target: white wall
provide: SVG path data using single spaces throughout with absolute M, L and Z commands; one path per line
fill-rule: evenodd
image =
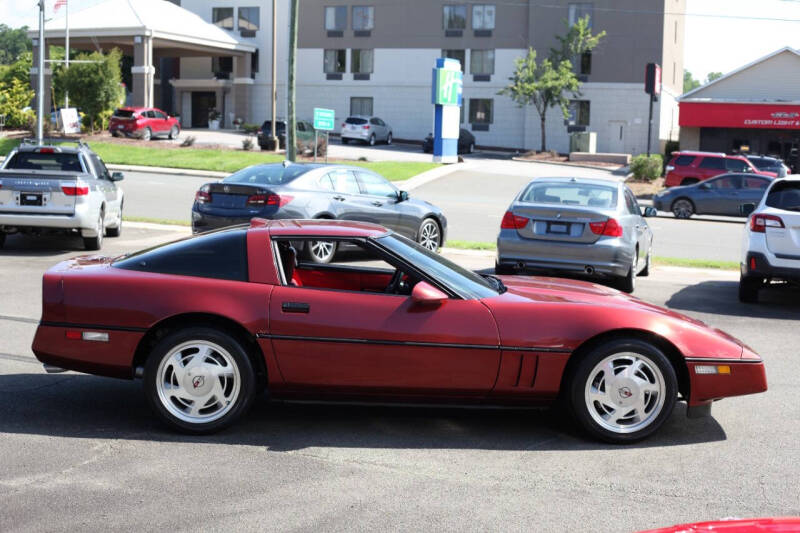
M 800 101 L 800 55 L 790 51 L 785 51 L 762 62 L 701 89 L 688 98 L 705 98 L 752 101 Z

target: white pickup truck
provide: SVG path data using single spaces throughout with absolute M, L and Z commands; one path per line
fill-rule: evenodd
M 39 145 L 27 140 L 8 154 L 0 168 L 0 248 L 4 243 L 7 234 L 19 232 L 36 235 L 58 232 L 80 233 L 87 250 L 100 250 L 104 236 L 118 236 L 122 229 L 123 191 L 116 183 L 124 178 L 121 172 L 110 173 L 103 162 L 86 144 L 79 142 L 74 146 L 63 145 L 61 140 Z

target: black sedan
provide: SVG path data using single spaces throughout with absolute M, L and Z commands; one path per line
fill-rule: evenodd
M 367 169 L 355 166 L 284 163 L 249 166 L 218 182 L 205 184 L 197 191 L 192 211 L 192 230 L 196 233 L 247 222 L 254 217 L 273 219 L 338 219 L 377 223 L 414 240 L 430 250 L 436 251 L 445 241 L 447 222 L 441 210 L 428 202 L 410 199 L 408 192 L 399 190 L 385 178 Z M 336 243 L 319 241 L 303 250 L 308 259 L 320 263 L 330 262 L 336 251 Z
M 671 211 L 676 218 L 688 219 L 694 214 L 711 215 L 740 216 L 740 208 L 742 204 L 753 203 L 757 204 L 761 199 L 772 178 L 748 173 L 728 173 L 691 185 L 671 187 L 656 194 L 653 198 L 653 206 L 659 211 Z
M 459 132 L 457 151 L 459 154 L 468 153 L 473 153 L 475 149 L 475 138 L 472 133 L 465 129 L 461 128 Z M 433 150 L 433 134 L 431 132 L 423 141 L 422 148 L 425 153 L 431 153 Z

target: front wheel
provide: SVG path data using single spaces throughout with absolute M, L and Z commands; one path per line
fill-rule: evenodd
M 227 427 L 244 414 L 251 405 L 256 389 L 255 374 L 246 352 L 235 338 L 225 332 L 205 327 L 194 327 L 174 332 L 163 338 L 152 351 L 145 366 L 144 391 L 149 404 L 157 416 L 170 427 L 186 433 L 199 434 L 211 433 Z
M 387 145 L 391 145 L 393 140 L 393 136 L 391 132 L 389 132 L 387 137 L 386 142 Z
M 643 439 L 659 429 L 672 413 L 677 397 L 677 378 L 674 368 L 664 353 L 654 345 L 638 339 L 617 339 L 599 346 L 584 356 L 572 374 L 568 383 L 568 397 L 573 415 L 580 426 L 593 437 L 608 442 L 619 444 L 634 442 Z
M 687 219 L 691 217 L 694 213 L 694 207 L 693 203 L 689 200 L 685 198 L 681 198 L 672 203 L 672 211 L 675 217 L 681 219 Z
M 418 234 L 418 243 L 428 250 L 436 252 L 441 245 L 441 232 L 438 224 L 433 218 L 426 218 L 421 225 Z
M 178 138 L 179 133 L 179 129 L 177 126 L 173 126 L 170 130 L 169 135 L 169 139 L 173 140 Z
M 142 132 L 142 140 L 146 141 L 150 140 L 152 136 L 152 132 L 150 128 L 146 127 Z

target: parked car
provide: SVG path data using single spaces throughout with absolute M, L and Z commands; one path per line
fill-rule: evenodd
M 751 173 L 765 175 L 773 178 L 777 177 L 777 173 L 758 169 L 746 157 L 738 155 L 728 155 L 721 153 L 686 151 L 672 152 L 673 156 L 665 168 L 666 174 L 665 187 L 688 185 L 709 179 L 715 176 L 726 173 Z
M 696 214 L 722 215 L 729 216 L 741 216 L 740 206 L 744 203 L 758 203 L 773 179 L 769 177 L 750 174 L 728 173 L 692 185 L 678 186 L 663 190 L 653 196 L 653 206 L 659 211 L 671 211 L 676 218 L 687 219 Z
M 774 281 L 782 281 L 800 285 L 800 176 L 793 175 L 773 182 L 757 204 L 746 204 L 742 206 L 743 214 L 749 214 L 749 220 L 743 236 L 739 290 L 739 299 L 744 302 L 754 303 L 758 301 L 759 291 Z
M 476 140 L 473 134 L 469 131 L 463 128 L 459 129 L 459 135 L 457 143 L 457 153 L 461 154 L 464 153 L 474 153 Z M 422 147 L 424 153 L 433 153 L 433 134 L 429 133 L 427 137 L 423 140 Z
M 548 405 L 562 394 L 577 423 L 592 437 L 615 443 L 631 443 L 653 434 L 669 419 L 679 398 L 687 403 L 689 417 L 710 415 L 711 403 L 725 397 L 764 392 L 767 388 L 763 359 L 734 338 L 695 320 L 597 285 L 577 281 L 478 275 L 383 227 L 363 222 L 255 219 L 251 225 L 204 234 L 118 258 L 84 257 L 60 263 L 43 274 L 42 315 L 31 349 L 49 372 L 67 369 L 120 378 L 143 377 L 145 396 L 157 417 L 176 430 L 198 434 L 221 430 L 244 415 L 260 391 L 266 388 L 273 399 L 312 399 L 513 405 Z M 351 244 L 368 259 L 367 264 L 322 265 L 298 262 L 294 245 L 320 240 Z
M 313 141 L 315 131 L 311 122 L 303 120 L 298 120 L 296 124 L 296 136 L 298 141 Z M 269 149 L 268 139 L 271 135 L 271 120 L 266 120 L 257 132 L 257 140 L 261 150 Z M 285 149 L 286 145 L 286 136 L 287 124 L 285 120 L 278 120 L 276 123 L 276 135 L 279 140 L 279 148 Z
M 684 524 L 638 532 L 642 533 L 787 533 L 800 531 L 800 517 L 771 517 L 769 518 L 759 518 L 747 519 L 727 518 L 722 520 Z
M 0 168 L 0 248 L 4 243 L 7 234 L 16 232 L 36 235 L 52 233 L 72 233 L 81 235 L 86 250 L 100 250 L 104 236 L 118 237 L 122 231 L 123 191 L 116 183 L 124 178 L 121 172 L 109 172 L 101 158 L 81 141 L 70 147 L 60 140 L 55 140 L 60 144 L 38 144 L 34 141 L 27 140 L 8 154 Z
M 197 193 L 192 210 L 192 228 L 195 233 L 246 222 L 255 217 L 274 219 L 337 219 L 363 221 L 380 224 L 418 242 L 428 249 L 437 250 L 445 241 L 447 222 L 442 210 L 425 201 L 410 199 L 407 192 L 398 190 L 393 184 L 375 172 L 356 166 L 310 164 L 284 164 L 255 165 L 244 169 L 216 183 L 204 184 Z M 336 252 L 337 243 L 320 241 L 301 250 L 311 260 L 321 263 L 330 262 Z
M 154 137 L 166 137 L 170 139 L 176 139 L 180 133 L 180 124 L 178 119 L 156 108 L 134 107 L 123 107 L 115 110 L 109 122 L 109 131 L 114 137 L 124 135 L 128 137 L 136 137 L 146 141 Z
M 378 117 L 372 116 L 366 116 L 354 115 L 347 118 L 342 125 L 341 132 L 341 140 L 343 144 L 347 144 L 350 140 L 361 141 L 373 146 L 378 142 L 386 142 L 386 144 L 391 144 L 393 139 L 393 135 L 391 127 Z
M 781 159 L 773 157 L 760 155 L 746 155 L 747 159 L 757 168 L 762 171 L 766 171 L 775 173 L 777 177 L 784 177 L 791 173 L 789 167 Z
M 502 219 L 500 232 L 497 239 L 496 273 L 503 274 L 533 270 L 567 273 L 614 281 L 624 292 L 634 292 L 636 276 L 649 276 L 653 234 L 643 217 L 656 215 L 653 208 L 640 208 L 634 195 L 624 184 L 598 179 L 556 177 L 533 179 L 515 198 Z

